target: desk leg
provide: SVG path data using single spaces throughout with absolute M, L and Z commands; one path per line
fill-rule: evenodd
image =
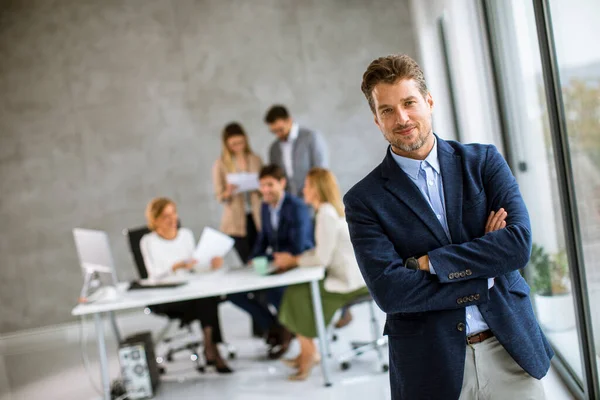
M 321 302 L 319 285 L 319 281 L 310 281 L 313 307 L 319 340 L 320 351 L 322 355 L 321 360 L 321 367 L 325 382 L 325 386 L 327 387 L 332 385 L 329 368 L 329 344 L 323 316 L 322 302 Z
M 122 337 L 119 330 L 115 315 L 113 311 L 109 311 L 109 316 L 111 323 L 114 335 L 118 344 L 122 343 Z
M 103 321 L 102 316 L 99 312 L 94 315 L 97 338 L 100 365 L 101 373 L 101 379 L 103 395 L 104 400 L 111 400 L 110 387 L 110 380 L 108 366 L 108 361 L 105 341 Z

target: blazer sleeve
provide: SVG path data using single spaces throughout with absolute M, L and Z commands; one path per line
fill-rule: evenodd
M 486 279 L 475 279 L 457 283 L 453 285 L 442 284 L 437 278 L 426 272 L 406 269 L 403 265 L 403 260 L 396 252 L 393 244 L 389 239 L 378 220 L 376 214 L 371 210 L 358 198 L 349 193 L 344 198 L 346 217 L 354 250 L 361 272 L 373 298 L 380 308 L 388 314 L 399 313 L 411 313 L 464 308 L 467 304 L 456 301 L 460 298 L 473 295 L 478 298 L 467 305 L 475 305 L 488 302 L 489 296 Z
M 299 262 L 299 266 L 327 266 L 331 265 L 332 260 L 338 237 L 337 229 L 338 225 L 337 214 L 333 215 L 330 210 L 323 207 L 317 214 L 315 225 L 315 248 L 304 252 L 301 256 Z
M 265 232 L 266 231 L 263 227 L 258 233 L 258 235 L 250 256 L 250 259 L 257 257 L 266 255 L 266 250 L 268 246 L 268 239 Z M 265 222 L 263 214 L 264 214 L 261 207 L 261 224 L 265 227 Z
M 316 131 L 312 133 L 311 154 L 311 166 L 315 167 L 328 168 L 328 151 L 326 143 L 322 135 Z
M 220 202 L 224 202 L 223 194 L 226 188 L 226 178 L 224 172 L 222 161 L 218 160 L 213 164 L 212 170 L 212 174 L 213 186 L 216 198 Z
M 444 283 L 453 283 L 471 279 L 488 278 L 494 278 L 525 267 L 528 262 L 531 250 L 532 240 L 529 216 L 516 181 L 503 157 L 499 153 L 494 146 L 489 146 L 486 153 L 486 161 L 483 167 L 484 187 L 488 204 L 493 211 L 503 207 L 507 212 L 506 227 L 497 231 L 491 232 L 469 242 L 444 246 L 428 253 L 429 259 L 434 266 L 439 280 Z
M 314 247 L 312 236 L 312 224 L 308 208 L 303 204 L 299 203 L 295 203 L 293 208 L 292 223 L 290 227 L 290 238 L 297 238 L 297 240 L 292 240 L 290 252 L 294 255 L 299 255 L 308 249 Z

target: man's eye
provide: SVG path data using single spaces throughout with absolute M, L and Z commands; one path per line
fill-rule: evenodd
M 404 104 L 407 106 L 409 106 L 415 104 L 415 101 L 408 101 Z

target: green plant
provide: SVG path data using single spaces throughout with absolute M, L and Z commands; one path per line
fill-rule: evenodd
M 533 243 L 529 264 L 532 269 L 533 280 L 532 284 L 532 288 L 537 295 L 548 296 L 569 293 L 568 276 L 568 263 L 565 250 L 562 250 L 551 256 L 545 251 L 543 247 Z

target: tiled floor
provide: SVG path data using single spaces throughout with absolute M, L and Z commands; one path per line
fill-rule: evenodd
M 237 357 L 229 363 L 236 373 L 227 376 L 219 375 L 212 371 L 201 375 L 191 367 L 191 362 L 181 356 L 170 366 L 155 399 L 225 399 L 229 400 L 306 399 L 315 400 L 390 399 L 388 376 L 380 371 L 374 353 L 366 354 L 347 371 L 341 371 L 337 363 L 332 363 L 334 386 L 324 388 L 320 369 L 315 368 L 310 378 L 304 382 L 290 382 L 286 378 L 291 371 L 278 361 L 269 361 L 264 358 L 265 348 L 261 341 L 249 338 L 249 321 L 247 316 L 226 302 L 220 308 L 224 334 L 227 340 L 237 348 Z M 65 399 L 87 400 L 101 398 L 93 388 L 100 386 L 93 324 L 88 322 L 83 329 L 78 325 L 64 326 L 15 336 L 0 338 L 0 400 Z M 369 338 L 367 309 L 357 305 L 353 311 L 356 319 L 350 326 L 339 331 L 339 340 L 331 346 L 334 354 L 339 354 L 348 348 L 350 340 Z M 118 319 L 123 335 L 145 330 L 157 331 L 165 320 L 158 317 L 144 315 L 141 311 L 122 315 Z M 544 380 L 548 400 L 570 399 L 571 398 L 553 370 Z M 119 370 L 116 354 L 116 345 L 106 324 L 112 377 L 116 378 Z M 82 347 L 89 358 L 89 375 L 82 359 Z M 298 351 L 295 342 L 288 356 L 292 356 Z M 85 342 L 84 346 L 79 345 L 82 337 Z M 384 319 L 382 313 L 380 321 L 383 325 Z

